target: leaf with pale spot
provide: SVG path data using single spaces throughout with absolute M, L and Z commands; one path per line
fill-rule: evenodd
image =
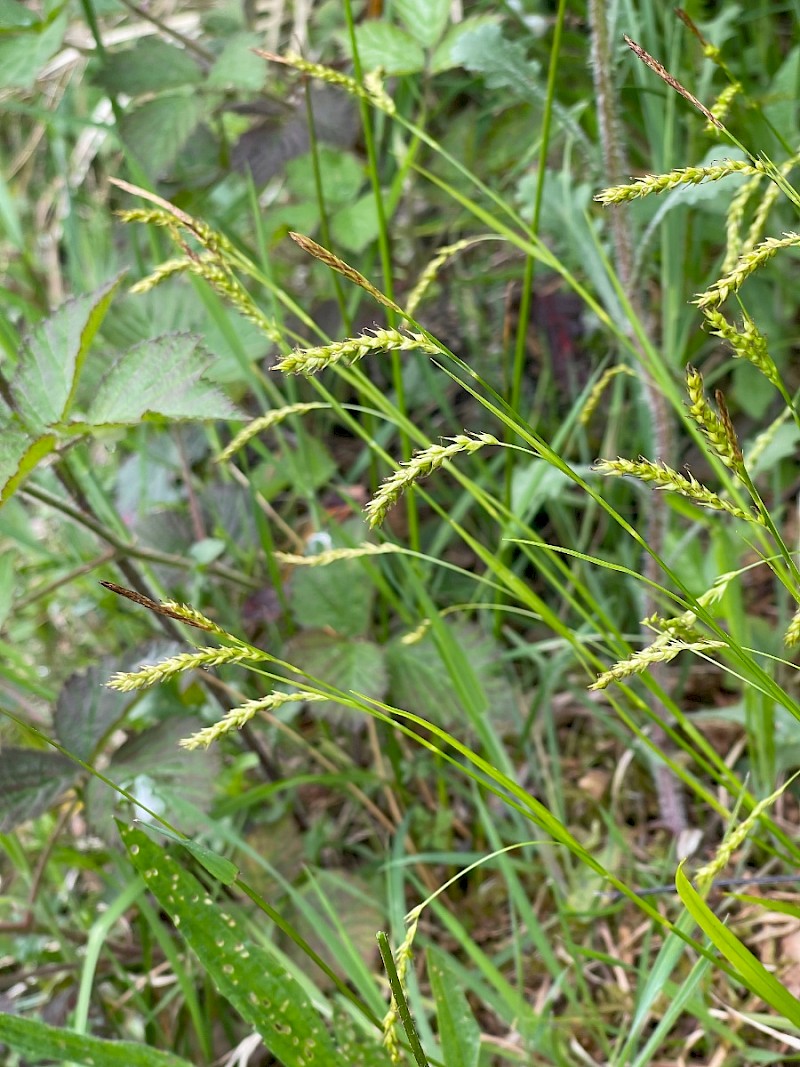
M 190 1062 L 168 1051 L 162 1051 L 129 1041 L 108 1040 L 53 1027 L 38 1020 L 0 1012 L 0 1038 L 5 1046 L 32 1062 L 46 1060 L 61 1064 L 69 1063 L 85 1065 L 85 1067 L 191 1067 Z
M 216 905 L 200 882 L 190 874 L 139 830 L 118 824 L 129 858 L 164 911 L 169 915 L 219 990 L 247 1024 L 257 1030 L 271 1054 L 283 1064 L 298 1064 L 301 1058 L 306 1067 L 349 1067 L 349 1062 L 335 1046 L 323 1020 L 296 979 L 265 948 L 247 941 L 246 932 L 239 922 Z

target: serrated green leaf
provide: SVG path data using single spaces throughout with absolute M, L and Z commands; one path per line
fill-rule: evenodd
M 441 37 L 448 22 L 451 4 L 449 0 L 394 0 L 392 7 L 393 13 L 397 15 L 417 42 L 425 48 L 431 48 Z
M 437 645 L 429 635 L 419 643 L 405 645 L 398 639 L 386 646 L 386 659 L 393 702 L 441 726 L 456 721 L 463 715 L 463 709 L 451 682 Z M 457 641 L 467 657 L 486 703 L 486 713 L 497 727 L 513 727 L 518 696 L 503 666 L 502 649 L 490 634 L 485 633 L 476 626 L 460 623 L 451 626 Z
M 119 829 L 130 859 L 161 906 L 169 915 L 219 990 L 244 1020 L 258 1032 L 272 1055 L 283 1064 L 299 1064 L 301 1056 L 305 1067 L 349 1067 L 349 1063 L 336 1048 L 320 1016 L 294 977 L 263 947 L 248 942 L 239 922 L 215 905 L 200 882 L 191 875 L 140 831 L 120 824 Z
M 192 132 L 206 112 L 207 106 L 206 100 L 199 94 L 177 91 L 157 98 L 142 104 L 124 116 L 121 126 L 122 137 L 137 157 L 146 163 L 148 173 L 158 176 L 164 173 L 175 159 Z
M 356 37 L 359 54 L 363 67 L 367 71 L 380 67 L 388 75 L 416 73 L 424 68 L 424 52 L 418 43 L 407 32 L 384 21 L 376 20 L 369 20 L 356 27 Z
M 437 1028 L 442 1050 L 442 1058 L 447 1067 L 477 1067 L 480 1055 L 480 1029 L 471 1011 L 454 969 L 445 953 L 434 947 L 428 947 L 427 954 L 428 974 L 436 1006 Z
M 37 817 L 49 809 L 66 789 L 71 786 L 76 776 L 76 768 L 71 762 L 55 752 L 21 748 L 4 748 L 0 755 L 0 832 L 8 832 L 21 823 Z
M 39 1021 L 15 1015 L 0 1013 L 0 1042 L 27 1058 L 45 1059 L 59 1063 L 71 1062 L 92 1067 L 193 1067 L 188 1061 L 170 1052 L 162 1051 L 127 1041 L 111 1041 L 56 1028 Z
M 22 430 L 8 425 L 0 426 L 0 505 L 6 503 L 24 479 L 37 465 L 42 459 L 53 451 L 56 445 L 55 435 L 44 435 L 31 441 L 29 434 Z
M 450 26 L 442 39 L 436 47 L 430 59 L 430 69 L 432 74 L 440 73 L 459 65 L 459 61 L 456 57 L 456 50 L 462 39 L 484 26 L 497 24 L 497 15 L 478 15 L 469 17 L 457 24 Z
M 296 621 L 301 627 L 317 630 L 327 627 L 339 634 L 349 636 L 359 636 L 364 634 L 369 626 L 374 595 L 374 586 L 369 580 L 362 563 L 358 560 L 340 560 L 328 566 L 300 567 L 293 572 L 291 584 L 291 607 Z
M 684 873 L 682 864 L 676 872 L 676 888 L 683 903 L 698 925 L 727 960 L 733 965 L 744 984 L 766 1003 L 771 1006 L 796 1027 L 800 1025 L 800 1002 L 779 979 L 762 964 L 715 914 L 693 887 Z
M 302 669 L 344 692 L 356 691 L 376 700 L 383 700 L 387 691 L 387 675 L 382 648 L 371 642 L 350 639 L 317 631 L 309 631 L 293 637 L 287 644 L 286 657 Z M 357 720 L 358 713 L 335 702 L 314 702 L 308 705 L 309 713 L 321 717 L 352 724 Z
M 264 45 L 258 34 L 241 33 L 232 35 L 227 41 L 209 73 L 207 84 L 226 89 L 233 88 L 250 91 L 257 91 L 263 87 L 267 71 L 267 66 L 263 58 L 255 54 L 253 49 Z
M 519 41 L 513 41 L 504 37 L 501 27 L 495 23 L 473 27 L 470 31 L 461 35 L 451 51 L 456 64 L 463 65 L 470 73 L 482 74 L 488 88 L 511 89 L 519 97 L 524 99 L 540 95 L 541 89 L 538 83 L 539 67 L 538 63 L 528 60 L 523 44 Z
M 11 87 L 29 89 L 33 86 L 42 67 L 61 45 L 68 25 L 67 13 L 62 13 L 52 21 L 48 20 L 43 24 L 38 24 L 28 30 L 3 34 L 0 40 L 0 90 Z
M 54 715 L 54 725 L 59 741 L 72 754 L 87 762 L 93 755 L 98 744 L 126 712 L 126 704 L 120 701 L 119 694 L 104 685 L 117 664 L 112 660 L 108 659 L 84 672 L 75 673 L 68 678 L 59 694 Z
M 214 799 L 211 784 L 219 773 L 220 755 L 216 747 L 193 752 L 180 747 L 179 740 L 197 730 L 197 722 L 190 718 L 173 716 L 134 736 L 123 744 L 113 755 L 106 772 L 112 781 L 126 789 L 149 808 L 168 812 L 180 818 L 181 827 L 188 833 L 198 833 L 204 824 L 201 813 L 210 809 Z M 87 819 L 102 831 L 108 827 L 109 815 L 119 798 L 105 783 L 93 778 L 87 787 L 86 798 Z
M 122 276 L 118 275 L 95 291 L 69 300 L 46 319 L 35 325 L 24 339 L 20 356 L 11 385 L 11 394 L 20 417 L 32 431 L 39 431 L 65 421 L 89 347 L 105 315 Z
M 107 92 L 135 97 L 147 93 L 157 93 L 201 82 L 203 75 L 197 64 L 188 51 L 155 37 L 146 37 L 139 41 L 134 47 L 109 54 L 96 79 Z
M 203 420 L 238 418 L 240 414 L 234 404 L 201 376 L 213 358 L 201 347 L 197 336 L 185 333 L 175 333 L 144 342 L 119 357 L 100 383 L 96 396 L 87 414 L 87 422 L 93 426 L 132 425 L 149 416 L 161 416 L 166 418 Z

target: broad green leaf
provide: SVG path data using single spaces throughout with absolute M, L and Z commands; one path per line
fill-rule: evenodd
M 326 203 L 331 207 L 348 204 L 357 196 L 364 183 L 364 168 L 352 153 L 321 147 L 319 151 L 319 161 Z M 316 185 L 310 155 L 306 154 L 289 162 L 286 166 L 287 184 L 296 198 L 302 200 L 316 201 Z
M 528 60 L 522 41 L 512 41 L 504 37 L 501 27 L 496 24 L 485 24 L 474 27 L 470 32 L 462 34 L 452 49 L 452 56 L 456 63 L 462 65 L 470 72 L 483 75 L 488 88 L 512 89 L 518 97 L 527 98 L 540 95 L 539 76 L 539 64 Z
M 32 440 L 28 433 L 9 424 L 0 427 L 0 505 L 4 504 L 13 494 L 21 483 L 43 458 L 51 453 L 56 445 L 55 435 L 45 435 Z
M 67 680 L 59 694 L 54 715 L 54 725 L 59 741 L 71 753 L 87 762 L 92 757 L 98 744 L 126 712 L 127 703 L 120 700 L 119 694 L 104 685 L 119 663 L 106 660 L 86 671 L 73 674 Z
M 121 130 L 123 138 L 135 154 L 146 166 L 148 173 L 154 176 L 160 176 L 168 169 L 207 110 L 207 103 L 201 94 L 177 91 L 142 104 L 123 117 Z
M 107 311 L 115 290 L 121 281 L 120 274 L 92 293 L 73 298 L 62 305 L 48 318 L 35 325 L 25 338 L 11 386 L 12 395 L 20 416 L 30 429 L 38 431 L 61 422 L 66 418 L 89 347 Z
M 369 193 L 334 213 L 331 219 L 331 232 L 335 245 L 349 252 L 361 252 L 370 244 L 377 239 L 380 223 L 373 193 Z
M 139 41 L 133 48 L 109 54 L 106 63 L 99 72 L 97 79 L 107 92 L 135 97 L 147 93 L 156 93 L 200 82 L 203 76 L 196 62 L 187 50 L 168 43 L 156 37 L 148 37 Z
M 9 31 L 30 28 L 40 23 L 36 13 L 25 5 L 14 0 L 0 0 L 0 34 Z
M 374 587 L 361 561 L 344 559 L 326 566 L 305 566 L 296 568 L 292 574 L 290 594 L 293 614 L 298 624 L 303 628 L 316 630 L 328 627 L 340 635 L 357 636 L 365 634 L 369 626 L 374 595 Z
M 438 648 L 431 636 L 415 644 L 405 645 L 398 638 L 386 647 L 386 660 L 393 703 L 441 725 L 450 724 L 462 718 L 463 710 Z M 456 641 L 468 659 L 486 704 L 486 714 L 496 726 L 513 728 L 518 700 L 516 692 L 503 666 L 502 649 L 492 636 L 476 626 L 460 623 L 451 627 Z
M 33 749 L 9 747 L 0 752 L 0 832 L 8 832 L 23 822 L 36 818 L 47 810 L 73 782 L 76 776 L 76 766 L 56 752 Z
M 344 692 L 356 691 L 376 700 L 383 700 L 387 691 L 387 677 L 382 648 L 370 642 L 344 638 L 318 631 L 308 631 L 293 638 L 287 643 L 286 657 L 302 669 Z M 332 701 L 308 704 L 309 714 L 353 725 L 357 723 L 360 717 L 358 712 Z
M 359 54 L 364 70 L 369 71 L 379 67 L 388 75 L 416 73 L 424 68 L 424 52 L 418 43 L 405 31 L 384 21 L 376 20 L 369 20 L 356 27 L 356 37 Z
M 778 463 L 787 458 L 796 456 L 800 439 L 800 429 L 793 423 L 783 423 L 771 436 L 766 446 L 759 454 L 757 460 L 754 464 L 748 461 L 747 465 L 749 474 L 753 477 L 763 472 L 774 470 Z M 745 446 L 745 456 L 748 460 L 747 454 L 748 450 Z
M 453 722 L 461 715 L 461 707 L 443 665 L 440 654 L 432 637 L 427 636 L 421 641 L 408 645 L 397 639 L 390 642 L 385 649 L 386 662 L 393 701 L 405 709 L 439 724 Z
M 763 107 L 763 113 L 786 140 L 794 145 L 797 139 L 797 102 L 800 95 L 800 47 L 795 46 L 789 53 L 771 83 Z
M 254 53 L 252 49 L 264 46 L 259 34 L 237 33 L 228 39 L 208 75 L 207 84 L 226 89 L 235 89 L 257 91 L 263 87 L 267 72 L 267 65 L 264 59 Z
M 40 31 L 41 22 L 28 31 L 4 33 L 0 41 L 0 89 L 15 87 L 27 89 L 32 88 L 41 69 L 47 61 L 59 49 L 68 25 L 67 13 L 60 14 Z
M 25 1018 L 19 1015 L 0 1013 L 0 1043 L 30 1060 L 35 1058 L 37 1062 L 43 1059 L 62 1064 L 69 1062 L 94 1067 L 192 1067 L 190 1062 L 172 1053 L 127 1041 L 113 1041 L 80 1034 L 66 1029 L 58 1029 L 37 1020 Z
M 294 449 L 288 445 L 255 468 L 251 475 L 251 485 L 269 500 L 289 487 L 299 495 L 311 493 L 320 488 L 329 485 L 337 470 L 336 464 L 323 442 L 319 438 L 305 437 L 300 445 Z
M 480 1029 L 469 1007 L 465 994 L 445 953 L 432 946 L 427 949 L 427 969 L 435 1002 L 438 1034 L 442 1049 L 443 1062 L 449 1067 L 477 1067 L 480 1054 Z
M 238 418 L 240 414 L 232 403 L 215 387 L 204 380 L 202 374 L 213 358 L 201 346 L 196 336 L 185 333 L 175 333 L 144 342 L 121 356 L 107 372 L 87 413 L 87 421 L 92 425 L 133 425 L 147 417 L 160 416 L 167 418 L 204 420 Z
M 115 752 L 106 771 L 111 780 L 128 791 L 150 809 L 160 812 L 169 812 L 187 833 L 198 833 L 204 825 L 202 813 L 209 810 L 214 800 L 212 785 L 219 773 L 220 757 L 217 747 L 191 752 L 178 746 L 180 739 L 194 733 L 198 726 L 196 720 L 188 717 L 177 717 L 173 716 L 132 737 Z M 109 815 L 120 797 L 104 783 L 93 778 L 87 789 L 86 800 L 87 817 L 98 830 L 105 833 L 109 826 Z
M 430 60 L 430 69 L 432 73 L 440 73 L 459 65 L 459 61 L 456 57 L 456 50 L 461 40 L 484 26 L 497 23 L 497 15 L 478 15 L 469 17 L 457 24 L 450 26 L 442 39 L 436 47 Z
M 448 22 L 451 4 L 450 0 L 394 0 L 392 7 L 393 13 L 396 14 L 416 41 L 425 48 L 431 48 L 441 37 Z
M 684 873 L 682 864 L 676 872 L 676 887 L 681 900 L 698 925 L 727 960 L 733 965 L 745 986 L 777 1011 L 795 1027 L 800 1026 L 800 1002 L 778 978 L 761 963 L 714 913 L 693 887 Z
M 120 832 L 131 861 L 163 909 L 171 918 L 219 990 L 247 1024 L 257 1030 L 272 1055 L 284 1065 L 298 1065 L 302 1061 L 305 1067 L 349 1067 L 349 1062 L 336 1048 L 319 1013 L 314 1007 L 297 981 L 265 948 L 247 941 L 245 932 L 240 923 L 212 901 L 203 885 L 140 831 L 120 824 Z

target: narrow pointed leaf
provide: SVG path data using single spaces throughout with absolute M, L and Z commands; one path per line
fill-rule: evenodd
M 56 1028 L 39 1021 L 0 1012 L 0 1043 L 17 1053 L 37 1062 L 43 1059 L 62 1064 L 68 1062 L 95 1067 L 192 1067 L 188 1061 L 170 1052 L 161 1051 L 128 1041 L 111 1041 Z
M 691 915 L 716 947 L 734 967 L 747 987 L 795 1026 L 800 1026 L 800 1002 L 745 946 L 734 934 L 712 911 L 690 883 L 681 866 L 676 873 L 676 887 L 680 898 Z
M 477 1067 L 480 1054 L 480 1029 L 468 1005 L 465 994 L 445 953 L 435 948 L 429 948 L 427 952 L 428 973 L 435 1002 L 439 1038 L 442 1048 L 442 1058 L 447 1067 Z

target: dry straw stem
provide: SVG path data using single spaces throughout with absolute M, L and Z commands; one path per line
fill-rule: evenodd
M 295 350 L 275 364 L 274 370 L 292 374 L 312 375 L 334 364 L 351 365 L 373 351 L 408 350 L 418 350 L 431 355 L 441 355 L 441 349 L 421 334 L 406 332 L 394 328 L 388 329 L 375 328 L 355 337 L 327 345 Z
M 289 693 L 273 692 L 265 697 L 248 701 L 226 713 L 224 717 L 216 723 L 180 740 L 179 746 L 188 750 L 207 748 L 213 743 L 234 730 L 243 728 L 259 711 L 274 711 L 287 703 L 323 701 L 329 698 L 321 694 L 301 690 Z
M 681 475 L 665 464 L 652 462 L 643 458 L 635 461 L 620 458 L 616 460 L 600 460 L 595 463 L 594 469 L 603 475 L 630 476 L 644 482 L 653 484 L 655 488 L 678 493 L 700 506 L 723 511 L 748 522 L 764 525 L 764 519 L 755 511 L 747 511 L 724 499 L 698 482 L 690 473 L 686 476 Z
M 386 92 L 379 71 L 374 71 L 365 76 L 363 85 L 358 83 L 355 79 L 331 68 L 307 60 L 295 53 L 288 52 L 283 55 L 256 49 L 254 53 L 269 61 L 291 67 L 306 76 L 341 88 L 348 93 L 361 99 L 390 115 L 397 113 L 394 102 Z
M 255 436 L 268 431 L 288 418 L 295 415 L 302 415 L 313 410 L 328 409 L 331 405 L 321 402 L 309 402 L 289 405 L 269 412 L 251 422 L 234 437 L 229 444 L 216 458 L 216 462 L 223 462 L 229 459 Z
M 334 254 L 308 237 L 295 232 L 290 232 L 289 236 L 306 252 L 366 291 L 378 302 L 402 316 L 404 314 L 401 308 L 382 293 L 363 275 Z
M 717 391 L 716 397 L 720 412 L 719 416 L 713 410 L 704 393 L 702 375 L 690 364 L 687 368 L 687 389 L 690 401 L 689 414 L 706 436 L 714 452 L 725 464 L 741 478 L 744 472 L 743 457 L 721 392 Z
M 341 548 L 324 551 L 312 556 L 305 556 L 277 551 L 272 554 L 278 562 L 295 566 L 308 566 L 312 567 L 325 566 L 343 560 L 349 560 L 404 551 L 401 546 L 386 542 L 381 544 L 364 543 L 350 548 Z
M 710 182 L 719 180 L 733 173 L 745 173 L 752 174 L 763 173 L 763 169 L 760 165 L 740 160 L 726 160 L 717 164 L 676 169 L 659 175 L 648 175 L 634 180 L 629 184 L 609 187 L 597 194 L 594 199 L 603 204 L 614 204 L 668 191 L 682 185 L 697 185 L 704 181 Z
M 145 666 L 135 672 L 120 672 L 112 676 L 106 685 L 110 688 L 122 692 L 137 691 L 169 680 L 177 675 L 196 668 L 208 669 L 222 664 L 239 662 L 243 660 L 254 660 L 269 659 L 268 655 L 252 648 L 236 647 L 204 647 L 193 653 L 183 653 L 162 661 L 158 664 Z
M 414 454 L 408 462 L 404 464 L 384 481 L 375 496 L 365 507 L 368 525 L 372 528 L 381 524 L 388 512 L 405 492 L 418 481 L 427 477 L 460 452 L 471 454 L 487 445 L 496 445 L 500 443 L 492 434 L 484 433 L 472 436 L 460 435 L 450 439 L 450 443 L 446 445 L 435 445 Z
M 732 269 L 724 275 L 707 290 L 696 298 L 695 304 L 704 311 L 709 308 L 716 308 L 732 294 L 736 293 L 748 276 L 774 256 L 779 250 L 800 244 L 800 234 L 788 232 L 781 238 L 767 238 L 753 249 L 742 254 Z
M 589 686 L 589 690 L 601 690 L 606 688 L 613 682 L 620 682 L 634 675 L 643 673 L 654 664 L 670 662 L 682 651 L 703 652 L 726 647 L 724 642 L 715 640 L 705 639 L 697 641 L 687 641 L 679 639 L 660 639 L 650 646 L 634 653 L 627 659 L 616 663 L 601 675 Z

